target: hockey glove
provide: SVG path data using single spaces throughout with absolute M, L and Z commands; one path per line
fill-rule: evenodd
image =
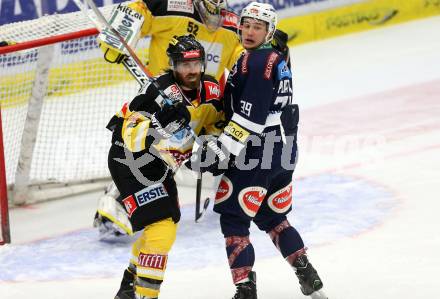
M 229 153 L 216 138 L 209 138 L 203 143 L 202 147 L 193 152 L 191 159 L 185 165 L 189 168 L 195 171 L 199 171 L 202 173 L 209 172 L 216 176 L 223 174 L 228 168 L 230 159 L 230 154 Z
M 299 117 L 299 108 L 297 104 L 290 104 L 285 107 L 284 107 L 280 117 L 281 121 L 284 131 L 287 136 L 297 136 Z
M 288 34 L 279 29 L 276 29 L 272 41 L 272 46 L 283 54 L 285 57 L 289 67 L 290 67 L 290 51 L 288 45 L 287 46 L 288 40 Z
M 173 134 L 179 131 L 188 126 L 191 118 L 190 114 L 186 106 L 181 102 L 176 102 L 170 105 L 165 105 L 158 111 L 153 114 L 151 118 L 150 128 L 154 129 L 155 132 L 162 138 L 171 138 Z

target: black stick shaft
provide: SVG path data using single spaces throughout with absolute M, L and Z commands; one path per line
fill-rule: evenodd
M 197 182 L 196 191 L 196 198 L 195 217 L 195 222 L 197 222 L 201 215 L 200 214 L 201 197 L 202 179 L 202 173 L 200 172 L 198 172 Z

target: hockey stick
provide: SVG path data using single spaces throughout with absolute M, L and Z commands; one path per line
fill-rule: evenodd
M 210 202 L 210 198 L 208 196 L 205 200 L 203 204 L 203 208 L 201 211 L 201 199 L 202 179 L 202 174 L 199 170 L 197 178 L 196 195 L 195 217 L 195 222 L 198 223 L 204 215 L 208 207 Z

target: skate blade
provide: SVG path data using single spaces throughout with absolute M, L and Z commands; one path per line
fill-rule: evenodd
M 314 292 L 309 296 L 313 299 L 328 299 L 327 295 L 321 290 L 319 290 Z

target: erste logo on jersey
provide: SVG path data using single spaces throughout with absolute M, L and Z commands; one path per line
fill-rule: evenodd
M 141 190 L 134 194 L 134 196 L 136 200 L 137 205 L 140 207 L 150 203 L 161 198 L 168 196 L 168 194 L 163 184 L 159 183 L 160 184 L 155 184 L 147 187 Z
M 267 190 L 262 187 L 254 186 L 252 187 L 248 187 L 241 190 L 238 197 L 240 206 L 245 213 L 250 217 L 254 217 L 258 211 L 265 197 Z
M 220 182 L 216 193 L 215 200 L 215 204 L 221 203 L 222 202 L 229 198 L 232 193 L 233 189 L 232 182 L 225 176 L 223 176 L 221 182 Z
M 192 0 L 168 0 L 167 3 L 167 10 L 169 11 L 173 11 L 189 13 L 194 13 L 194 9 L 193 2 Z
M 213 82 L 207 81 L 204 82 L 205 87 L 206 97 L 206 102 L 208 102 L 211 100 L 219 100 L 220 96 L 220 89 L 219 85 Z
M 270 196 L 268 200 L 268 204 L 271 209 L 277 213 L 283 213 L 287 211 L 288 211 L 292 204 L 292 184 L 289 184 L 289 185 L 279 190 Z

